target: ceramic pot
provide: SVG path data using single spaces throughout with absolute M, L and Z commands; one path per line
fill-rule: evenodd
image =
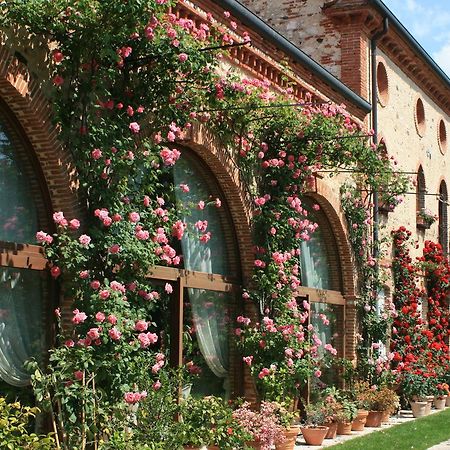
M 435 397 L 434 400 L 434 407 L 438 410 L 444 409 L 445 408 L 446 400 L 448 398 L 444 397 Z
M 417 417 L 422 417 L 427 415 L 428 402 L 424 401 L 410 401 L 410 403 L 412 411 L 414 417 L 419 418 Z
M 434 399 L 434 396 L 426 396 L 426 399 L 428 403 L 427 408 L 427 414 L 430 414 L 431 412 L 432 407 Z
M 320 446 L 323 442 L 324 439 L 328 431 L 328 427 L 324 426 L 318 426 L 320 427 L 309 428 L 305 427 L 301 427 L 301 432 L 307 444 L 307 445 L 311 445 Z
M 332 422 L 326 424 L 328 427 L 328 431 L 325 437 L 325 439 L 333 439 L 335 438 L 337 434 L 337 430 L 338 424 L 337 422 Z
M 366 423 L 367 417 L 369 413 L 367 410 L 358 410 L 358 414 L 356 418 L 353 420 L 352 425 L 352 431 L 361 431 L 363 430 Z
M 450 395 L 448 395 L 446 399 L 446 406 L 449 407 L 450 407 Z
M 296 440 L 297 437 L 300 432 L 300 428 L 298 427 L 290 427 L 284 431 L 284 434 L 285 440 L 281 443 L 276 444 L 275 449 L 278 450 L 293 450 L 295 446 Z
M 340 435 L 351 435 L 352 427 L 352 422 L 338 422 L 337 430 L 337 434 Z
M 383 411 L 369 411 L 366 422 L 365 426 L 368 427 L 380 427 L 382 418 Z
M 387 423 L 388 423 L 391 415 L 391 412 L 388 410 L 386 410 L 382 412 L 382 417 L 381 422 L 382 424 Z
M 259 450 L 261 449 L 261 444 L 259 442 L 255 441 L 250 441 L 252 442 L 248 442 L 245 444 L 249 447 Z

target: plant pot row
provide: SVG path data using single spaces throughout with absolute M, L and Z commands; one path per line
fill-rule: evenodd
M 413 416 L 417 418 L 425 416 L 431 413 L 432 406 L 434 405 L 435 409 L 440 410 L 444 409 L 446 407 L 450 407 L 450 395 L 448 396 L 442 396 L 438 397 L 428 396 L 425 398 L 419 398 L 415 397 L 410 401 L 410 405 L 412 410 Z

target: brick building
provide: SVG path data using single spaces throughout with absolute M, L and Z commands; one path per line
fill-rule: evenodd
M 276 2 L 245 0 L 246 4 L 254 13 L 234 0 L 179 1 L 176 14 L 195 21 L 206 20 L 207 11 L 220 21 L 227 9 L 251 37 L 252 45 L 232 48 L 231 58 L 223 63 L 237 66 L 244 75 L 269 80 L 275 89 L 283 88 L 290 82 L 299 101 L 309 100 L 345 104 L 354 121 L 367 129 L 377 128 L 379 138 L 385 140 L 388 153 L 398 159 L 401 169 L 417 177 L 418 187 L 394 213 L 381 213 L 379 220 L 390 229 L 399 224 L 416 230 L 418 240 L 438 239 L 448 248 L 446 166 L 448 157 L 446 129 L 449 123 L 450 100 L 449 91 L 450 81 L 380 1 L 347 0 L 337 1 L 295 0 Z M 43 51 L 36 42 L 33 49 L 24 37 L 5 31 L 1 36 L 0 67 L 0 187 L 2 224 L 0 228 L 1 326 L 7 326 L 5 318 L 13 311 L 17 321 L 25 314 L 30 314 L 28 322 L 36 322 L 36 329 L 30 327 L 27 336 L 20 336 L 18 325 L 0 340 L 0 375 L 7 383 L 17 386 L 26 385 L 28 380 L 20 365 L 31 353 L 26 343 L 39 335 L 42 346 L 50 337 L 50 312 L 57 303 L 58 291 L 44 271 L 46 262 L 34 239 L 35 230 L 44 228 L 51 231 L 51 212 L 62 210 L 69 216 L 83 215 L 77 195 L 77 178 L 70 152 L 58 143 L 58 131 L 52 126 L 48 94 L 48 77 Z M 325 312 L 332 318 L 332 332 L 323 339 L 333 339 L 341 357 L 355 358 L 356 310 L 355 271 L 338 189 L 348 175 L 341 174 L 331 180 L 325 174 L 317 178 L 308 198 L 322 206 L 316 218 L 321 230 L 315 239 L 314 248 L 304 249 L 302 295 L 308 295 L 316 313 Z M 183 296 L 184 288 L 226 293 L 248 283 L 252 273 L 253 261 L 250 225 L 251 207 L 237 169 L 227 152 L 207 130 L 198 128 L 182 144 L 189 155 L 190 167 L 212 192 L 221 193 L 227 213 L 216 219 L 223 224 L 229 269 L 194 268 L 191 275 L 179 269 L 157 267 L 151 277 L 174 282 L 174 295 Z M 430 229 L 421 228 L 416 213 L 426 207 L 440 218 Z M 234 391 L 239 391 L 241 372 L 238 362 L 230 362 L 234 375 L 229 381 Z M 320 270 L 314 267 L 318 259 L 325 261 Z M 373 85 L 377 88 L 378 100 L 374 100 Z M 377 83 L 372 85 L 371 67 Z M 288 61 L 289 72 L 280 62 Z M 248 379 L 246 392 L 253 390 Z

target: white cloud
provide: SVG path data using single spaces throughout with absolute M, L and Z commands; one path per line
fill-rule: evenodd
M 433 58 L 436 62 L 442 69 L 442 70 L 448 74 L 450 74 L 450 39 L 446 44 L 437 51 L 433 53 Z

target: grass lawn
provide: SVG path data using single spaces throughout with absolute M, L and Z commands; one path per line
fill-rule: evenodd
M 331 449 L 352 450 L 408 450 L 412 449 L 417 450 L 425 450 L 434 445 L 450 439 L 450 407 L 446 410 L 402 424 L 396 425 L 384 430 L 374 432 L 368 435 L 359 437 L 342 443 L 327 447 L 327 450 Z

